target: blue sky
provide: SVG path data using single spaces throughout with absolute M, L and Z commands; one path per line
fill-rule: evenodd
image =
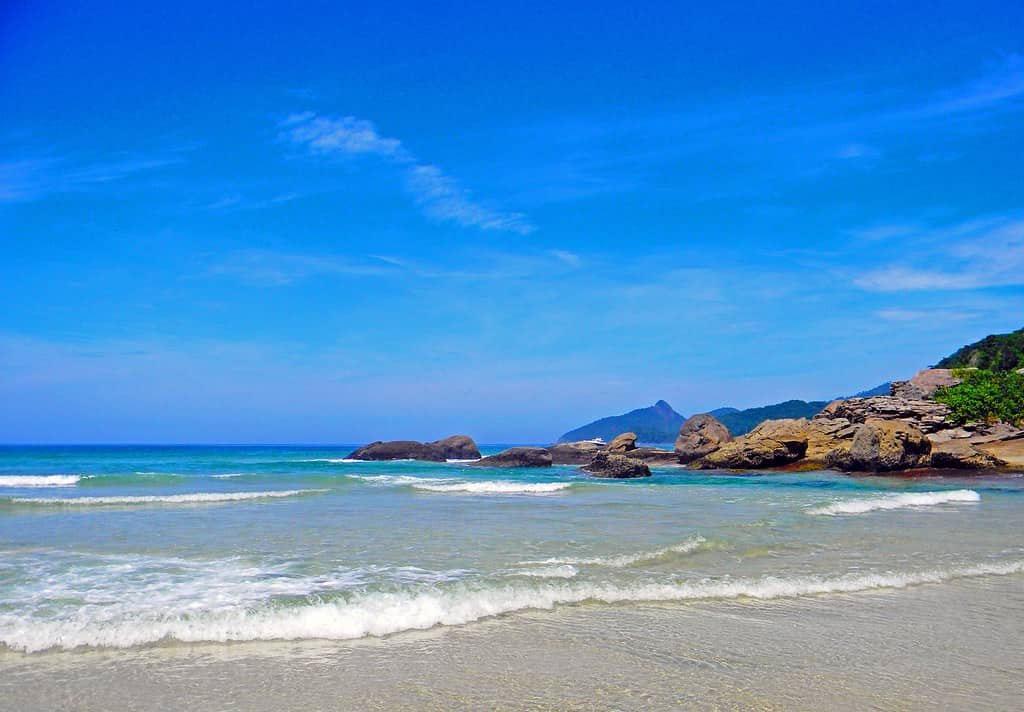
M 1018 2 L 821 4 L 558 3 L 451 3 L 200 3 L 14 2 L 0 8 L 0 422 L 1 442 L 347 442 L 468 432 L 482 442 L 546 441 L 588 420 L 666 399 L 681 412 L 842 395 L 910 374 L 970 340 L 1024 326 L 1024 6 Z

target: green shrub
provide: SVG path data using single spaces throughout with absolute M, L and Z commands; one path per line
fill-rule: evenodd
M 1024 374 L 1013 371 L 965 370 L 953 370 L 956 377 L 964 379 L 960 384 L 939 389 L 933 399 L 949 406 L 952 412 L 952 419 L 959 424 L 974 422 L 1006 422 L 1018 425 L 1024 423 Z

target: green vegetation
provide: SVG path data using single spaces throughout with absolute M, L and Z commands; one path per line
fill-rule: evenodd
M 975 368 L 998 372 L 1013 371 L 1019 368 L 1024 368 L 1024 328 L 1014 332 L 1006 334 L 990 335 L 979 341 L 964 347 L 939 362 L 936 367 L 953 369 L 960 368 Z
M 1007 422 L 1016 425 L 1024 424 L 1024 374 L 1013 371 L 973 370 L 955 369 L 954 376 L 965 379 L 960 384 L 939 389 L 934 396 L 935 400 L 949 406 L 952 411 L 952 419 L 959 424 L 971 422 Z

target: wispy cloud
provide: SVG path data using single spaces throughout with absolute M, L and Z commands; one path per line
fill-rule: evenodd
M 166 155 L 149 157 L 134 155 L 125 155 L 103 160 L 85 161 L 71 157 L 61 158 L 33 158 L 0 162 L 0 202 L 26 202 L 40 199 L 52 194 L 85 191 L 138 174 L 164 168 L 184 161 L 179 151 Z
M 283 252 L 274 250 L 248 249 L 230 253 L 206 269 L 205 276 L 227 276 L 255 286 L 286 286 L 303 279 L 318 276 L 377 276 L 395 272 L 397 266 L 382 260 L 358 261 L 334 256 Z
M 967 290 L 1024 285 L 1024 217 L 1016 214 L 967 221 L 932 230 L 925 230 L 907 246 L 908 258 L 868 272 L 855 279 L 855 284 L 865 290 L 881 292 Z
M 317 155 L 375 156 L 401 166 L 405 174 L 405 186 L 423 212 L 434 220 L 491 231 L 504 231 L 526 235 L 536 228 L 523 213 L 496 210 L 475 199 L 469 191 L 435 165 L 421 161 L 405 148 L 398 139 L 381 136 L 371 122 L 351 116 L 336 118 L 319 116 L 311 111 L 288 117 L 281 125 L 280 137 Z
M 891 308 L 879 310 L 875 313 L 877 317 L 886 321 L 904 323 L 917 322 L 938 323 L 950 321 L 960 321 L 974 319 L 980 317 L 978 312 L 952 310 L 944 309 L 909 309 Z
M 933 115 L 944 115 L 991 108 L 996 105 L 1013 99 L 1024 98 L 1024 56 L 1013 54 L 987 74 L 962 86 L 942 93 L 920 110 L 922 114 Z

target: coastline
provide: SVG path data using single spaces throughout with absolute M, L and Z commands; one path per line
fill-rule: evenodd
M 901 709 L 1006 710 L 1019 704 L 1015 693 L 1024 674 L 1024 653 L 1018 643 L 1024 635 L 1024 587 L 1020 576 L 982 578 L 902 589 L 765 601 L 731 601 L 568 606 L 551 611 L 527 611 L 459 627 L 398 634 L 381 639 L 228 644 L 162 645 L 126 651 L 110 650 L 34 655 L 0 653 L 0 691 L 12 710 L 129 708 L 148 711 L 176 707 L 255 710 L 300 709 L 715 709 L 818 710 Z

